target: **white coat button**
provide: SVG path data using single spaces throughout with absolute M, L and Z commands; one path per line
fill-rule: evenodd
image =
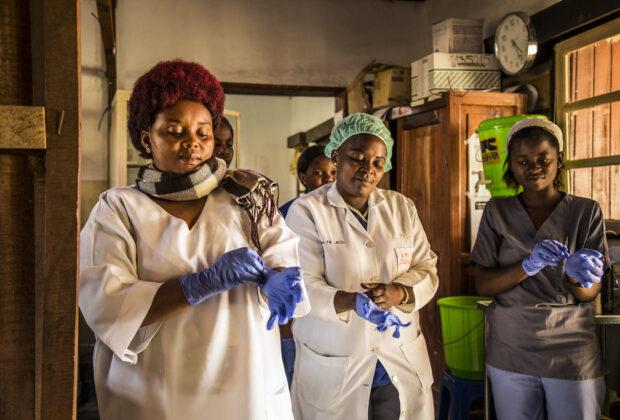
M 397 376 L 393 375 L 395 376 L 392 376 L 392 382 L 393 384 L 397 384 L 398 382 L 398 380 Z
M 374 245 L 372 241 L 368 241 L 366 244 L 367 249 L 368 248 L 372 248 Z
M 373 346 L 375 347 L 372 347 L 371 351 L 374 353 L 378 353 L 379 352 L 379 348 L 377 346 Z

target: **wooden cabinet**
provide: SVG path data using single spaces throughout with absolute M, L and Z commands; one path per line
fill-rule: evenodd
M 395 189 L 413 200 L 433 250 L 438 256 L 439 288 L 435 298 L 421 310 L 421 325 L 426 338 L 436 384 L 445 368 L 441 338 L 441 325 L 436 300 L 444 296 L 476 294 L 469 264 L 470 240 L 468 206 L 466 194 L 468 168 L 466 139 L 475 131 L 481 121 L 491 118 L 522 114 L 525 109 L 525 97 L 519 94 L 476 92 L 446 92 L 440 99 L 413 109 L 414 113 L 397 121 Z

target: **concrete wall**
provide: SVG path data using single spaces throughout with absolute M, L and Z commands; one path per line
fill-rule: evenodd
M 407 64 L 431 51 L 431 24 L 448 17 L 482 17 L 486 19 L 484 31 L 486 36 L 492 33 L 499 19 L 506 13 L 518 9 L 532 14 L 553 4 L 559 0 L 520 0 L 517 4 L 509 0 L 428 0 L 424 2 L 369 0 L 129 0 L 118 2 L 116 14 L 118 89 L 131 89 L 136 78 L 158 61 L 177 57 L 198 61 L 213 71 L 221 81 L 236 82 L 328 86 L 346 86 L 360 68 L 372 59 L 383 62 Z M 96 0 L 83 0 L 81 9 L 83 78 L 82 207 L 84 220 L 99 192 L 107 188 L 108 116 L 98 129 L 98 123 L 108 103 L 106 81 L 103 76 L 104 58 L 98 23 L 91 13 L 96 15 Z M 249 165 L 254 158 L 256 167 L 268 174 L 276 174 L 290 163 L 290 152 L 284 148 L 284 136 L 279 139 L 257 140 L 254 150 L 248 150 L 243 157 Z M 273 166 L 262 165 L 260 151 L 271 147 L 279 159 L 269 159 Z M 289 181 L 283 181 L 283 191 L 290 191 Z M 250 123 L 250 114 L 246 113 L 246 123 Z
M 119 85 L 129 89 L 137 77 L 157 61 L 178 57 L 197 61 L 205 65 L 223 81 L 281 84 L 324 85 L 347 85 L 360 68 L 372 59 L 398 64 L 407 64 L 431 51 L 431 24 L 448 17 L 466 17 L 485 18 L 484 35 L 492 34 L 500 17 L 517 9 L 531 14 L 554 4 L 559 0 L 431 0 L 420 2 L 377 0 L 192 0 L 132 0 L 118 2 L 117 15 Z
M 107 83 L 105 76 L 105 55 L 98 22 L 91 14 L 97 15 L 96 0 L 81 0 L 81 50 L 82 72 L 81 94 L 82 108 L 81 192 L 80 194 L 81 208 L 82 225 L 88 217 L 91 209 L 97 199 L 99 194 L 108 187 L 108 114 L 102 119 L 103 114 L 108 104 Z

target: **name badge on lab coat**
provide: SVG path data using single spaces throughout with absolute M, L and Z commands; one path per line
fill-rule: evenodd
M 398 265 L 410 265 L 413 254 L 413 248 L 411 247 L 408 247 L 404 248 L 395 248 L 395 251 Z

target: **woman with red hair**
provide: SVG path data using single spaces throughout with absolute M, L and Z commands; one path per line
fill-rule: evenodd
M 158 64 L 137 80 L 130 100 L 128 127 L 133 145 L 142 156 L 153 161 L 141 169 L 135 185 L 110 189 L 102 194 L 81 234 L 80 308 L 97 338 L 94 352 L 95 378 L 100 418 L 134 420 L 227 418 L 236 419 L 292 419 L 290 398 L 279 350 L 279 338 L 274 325 L 308 312 L 297 253 L 298 238 L 287 228 L 277 210 L 273 194 L 276 185 L 256 172 L 238 170 L 227 172 L 225 163 L 214 156 L 214 132 L 223 117 L 224 93 L 218 81 L 203 66 L 178 60 Z

